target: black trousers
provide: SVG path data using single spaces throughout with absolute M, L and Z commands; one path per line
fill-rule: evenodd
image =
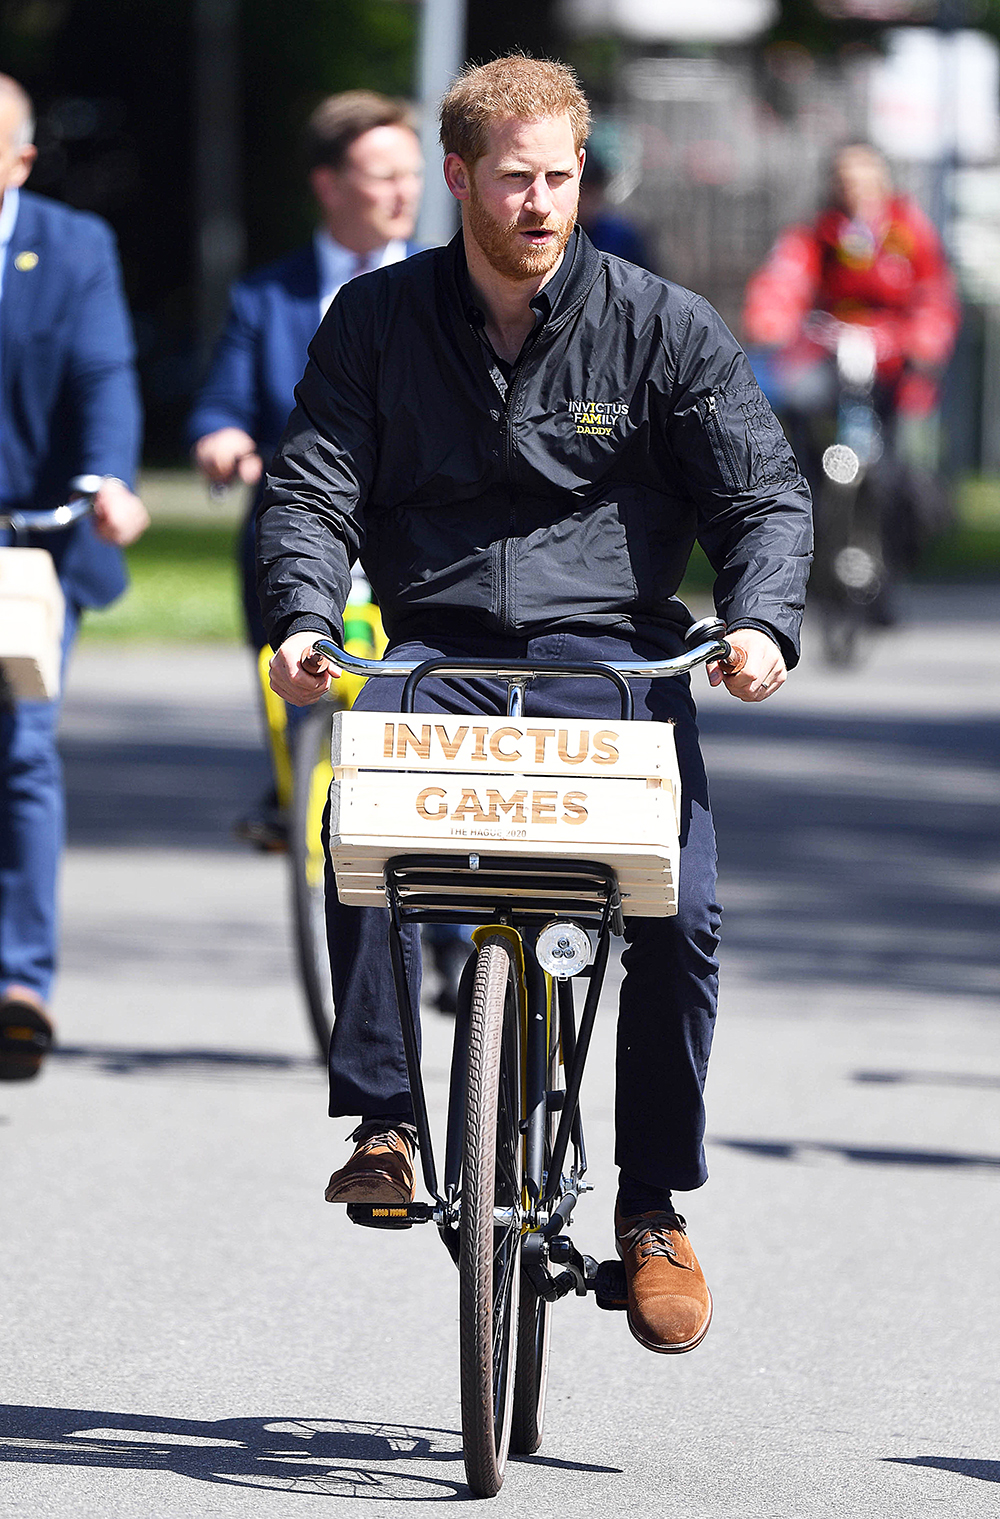
M 625 975 L 620 994 L 616 1062 L 616 1164 L 637 1180 L 681 1190 L 697 1189 L 706 1179 L 703 1094 L 716 1013 L 718 936 L 721 912 L 715 900 L 716 850 L 707 787 L 688 679 L 632 680 L 636 719 L 674 720 L 683 795 L 679 911 L 674 917 L 626 919 Z M 327 868 L 327 922 L 336 1015 L 330 1054 L 330 1116 L 399 1116 L 412 1111 L 388 948 L 388 911 L 346 906 L 338 900 L 329 862 Z M 426 659 L 435 655 L 570 661 L 668 657 L 680 651 L 680 643 L 655 644 L 621 632 L 577 629 L 533 638 L 436 638 L 433 642 L 399 644 L 389 652 L 399 659 Z M 582 678 L 540 680 L 527 689 L 526 712 L 529 717 L 619 717 L 618 697 L 609 682 Z M 506 713 L 506 682 L 489 678 L 454 680 L 432 678 L 417 688 L 418 711 L 502 715 Z M 360 692 L 358 710 L 399 711 L 403 681 L 372 678 Z M 419 1007 L 420 970 L 418 934 L 408 929 L 405 955 L 413 1007 Z

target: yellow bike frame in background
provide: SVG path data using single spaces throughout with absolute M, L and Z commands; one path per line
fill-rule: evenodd
M 285 702 L 272 691 L 269 680 L 270 646 L 259 650 L 258 669 L 267 725 L 278 806 L 287 816 L 291 811 L 294 782 L 294 769 L 288 734 L 288 716 Z M 377 606 L 370 603 L 349 603 L 345 613 L 343 647 L 349 652 L 365 658 L 380 658 L 387 643 Z M 309 810 L 310 874 L 315 873 L 314 885 L 322 878 L 323 861 L 320 839 L 320 824 L 332 777 L 328 756 L 320 759 L 313 771 Z M 351 709 L 366 678 L 344 673 L 331 684 L 331 696 L 337 707 Z

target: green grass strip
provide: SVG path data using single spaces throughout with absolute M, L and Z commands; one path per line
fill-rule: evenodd
M 82 636 L 86 641 L 145 642 L 241 641 L 243 635 L 237 571 L 234 555 L 235 530 L 230 524 L 155 524 L 126 552 L 131 584 L 129 591 L 109 607 L 85 614 Z

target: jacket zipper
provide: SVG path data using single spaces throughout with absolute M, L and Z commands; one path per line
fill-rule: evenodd
M 731 478 L 730 482 L 733 488 L 741 489 L 739 462 L 727 431 L 722 424 L 718 408 L 716 393 L 711 391 L 706 398 L 706 419 L 710 429 L 717 440 L 724 462 L 728 466 Z
M 498 543 L 498 594 L 497 601 L 498 617 L 502 626 L 507 626 L 513 602 L 513 591 L 515 548 L 515 539 L 507 536 Z M 504 466 L 511 494 L 511 514 L 513 520 L 515 504 L 515 493 L 513 481 L 513 407 L 521 385 L 523 365 L 515 373 L 509 386 L 504 404 L 504 443 L 503 448 Z

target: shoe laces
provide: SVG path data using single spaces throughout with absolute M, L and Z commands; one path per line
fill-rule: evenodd
M 686 1232 L 686 1222 L 680 1215 L 663 1212 L 642 1215 L 633 1226 L 619 1235 L 622 1245 L 628 1250 L 636 1249 L 643 1262 L 656 1256 L 669 1258 L 674 1264 L 685 1269 L 692 1269 L 679 1259 L 671 1234 Z
M 358 1126 L 348 1138 L 365 1153 L 377 1150 L 396 1150 L 397 1142 L 401 1141 L 408 1159 L 412 1160 L 415 1149 L 415 1143 L 406 1131 L 391 1125 L 379 1125 L 369 1120 Z

